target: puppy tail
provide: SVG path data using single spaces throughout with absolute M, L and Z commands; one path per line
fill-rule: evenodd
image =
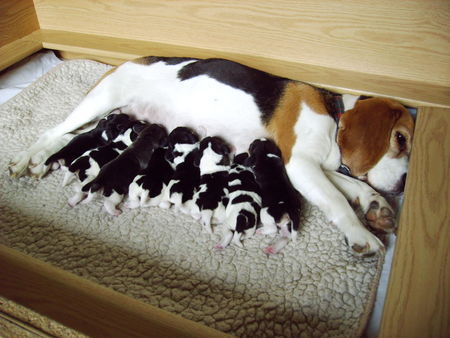
M 97 192 L 102 187 L 100 183 L 99 183 L 94 180 L 89 183 L 88 183 L 82 187 L 82 191 L 85 192 Z
M 251 228 L 256 226 L 257 220 L 257 215 L 247 210 L 240 210 L 236 220 L 236 230 L 238 233 L 242 233 L 247 230 Z

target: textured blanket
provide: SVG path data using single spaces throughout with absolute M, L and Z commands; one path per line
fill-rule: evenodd
M 9 176 L 7 166 L 13 154 L 26 148 L 45 130 L 63 120 L 81 100 L 87 91 L 109 67 L 98 62 L 77 60 L 63 63 L 45 75 L 17 96 L 0 107 L 0 238 L 8 245 L 32 256 L 158 307 L 234 335 L 252 337 L 295 336 L 339 336 L 348 337 L 361 335 L 372 308 L 383 257 L 361 258 L 354 257 L 345 245 L 343 235 L 329 223 L 318 209 L 306 203 L 302 212 L 301 227 L 297 241 L 289 244 L 280 254 L 268 257 L 261 250 L 274 239 L 257 235 L 245 241 L 243 249 L 232 246 L 221 252 L 214 250 L 213 246 L 219 239 L 219 234 L 210 235 L 202 231 L 201 225 L 189 217 L 172 211 L 155 208 L 127 210 L 117 218 L 109 215 L 102 210 L 102 200 L 70 208 L 67 202 L 73 188 L 60 186 L 64 173 L 56 170 L 40 180 L 27 177 L 14 179 Z

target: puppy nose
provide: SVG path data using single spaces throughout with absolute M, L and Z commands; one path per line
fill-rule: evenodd
M 407 174 L 405 174 L 407 173 L 403 174 L 400 180 L 399 187 L 398 186 L 398 191 L 403 192 L 405 187 Z

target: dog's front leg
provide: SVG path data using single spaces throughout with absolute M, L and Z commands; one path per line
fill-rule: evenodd
M 396 228 L 395 213 L 384 197 L 383 197 L 366 183 L 356 179 L 334 171 L 325 171 L 326 175 L 345 196 L 352 203 L 360 205 L 370 226 L 375 229 L 388 233 L 393 232 Z
M 75 109 L 63 122 L 43 133 L 34 144 L 33 144 L 26 150 L 21 152 L 14 157 L 10 163 L 9 168 L 10 172 L 13 177 L 19 177 L 25 175 L 28 168 L 32 176 L 41 177 L 50 169 L 44 163 L 48 157 L 60 149 L 69 142 L 70 138 L 66 134 L 70 133 L 88 123 L 104 116 L 115 108 L 120 107 L 120 99 L 117 93 L 117 84 L 108 76 L 95 87 L 88 94 Z
M 358 254 L 371 254 L 383 250 L 384 246 L 381 241 L 364 227 L 345 197 L 334 185 L 328 178 L 319 164 L 307 157 L 296 156 L 295 160 L 291 160 L 286 166 L 288 174 L 294 186 L 308 201 L 317 206 L 323 211 L 328 220 L 332 222 L 343 232 L 350 247 Z

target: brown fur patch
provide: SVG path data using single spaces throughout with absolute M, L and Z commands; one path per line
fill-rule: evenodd
M 287 84 L 272 117 L 267 126 L 268 130 L 281 150 L 285 164 L 289 161 L 292 154 L 292 149 L 296 141 L 296 136 L 294 130 L 295 125 L 300 115 L 300 106 L 302 101 L 306 102 L 313 110 L 320 114 L 328 114 L 323 101 L 321 94 L 311 86 L 301 83 L 292 81 Z
M 131 60 L 131 62 L 136 64 L 147 65 L 153 62 L 153 57 L 146 56 Z
M 410 114 L 402 105 L 389 99 L 375 98 L 358 101 L 353 109 L 348 111 L 342 116 L 339 126 L 337 142 L 341 151 L 342 158 L 342 162 L 349 167 L 354 176 L 361 176 L 366 174 L 386 153 L 393 157 L 392 152 L 396 150 L 393 147 L 392 134 L 399 130 L 407 134 L 408 144 L 412 141 L 414 123 Z M 408 152 L 402 155 L 409 155 L 410 145 Z

